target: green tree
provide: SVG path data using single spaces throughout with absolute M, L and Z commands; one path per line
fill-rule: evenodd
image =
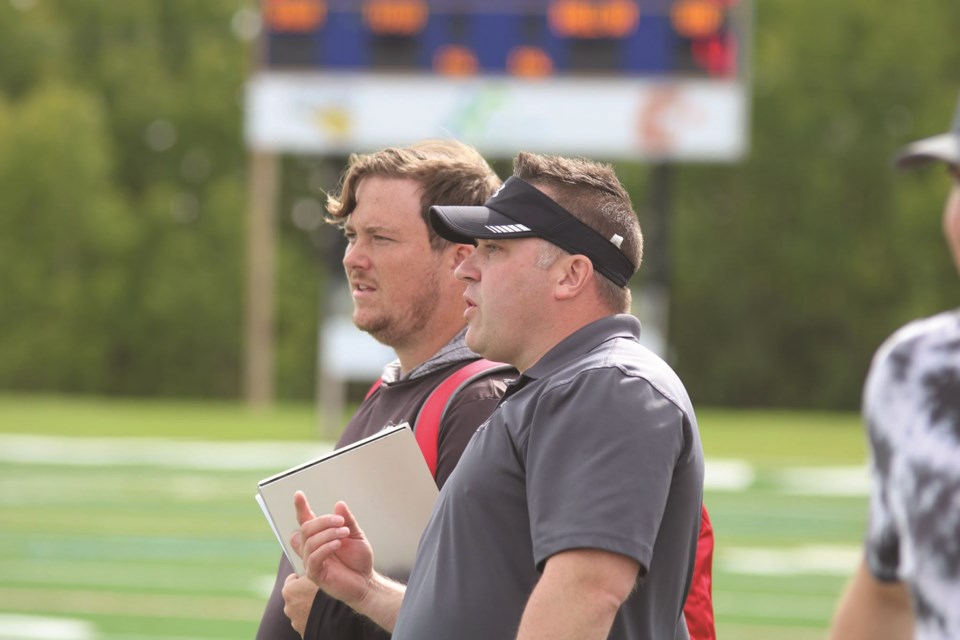
M 115 308 L 125 284 L 124 262 L 133 243 L 135 228 L 125 214 L 112 180 L 112 159 L 106 136 L 106 117 L 100 100 L 84 91 L 53 82 L 37 87 L 16 104 L 0 104 L 0 193 L 4 194 L 0 234 L 0 292 L 0 380 L 4 386 L 24 389 L 39 388 L 90 391 L 103 389 L 108 368 L 110 336 L 113 330 L 109 310 Z
M 801 3 L 758 3 L 754 63 L 751 154 L 741 166 L 684 169 L 677 190 L 672 333 L 678 366 L 699 399 L 708 403 L 844 408 L 856 407 L 870 355 L 888 333 L 910 318 L 952 306 L 956 301 L 956 275 L 942 246 L 937 220 L 947 185 L 893 174 L 889 157 L 905 141 L 944 130 L 957 96 L 956 69 L 960 48 L 953 29 L 960 19 L 960 5 L 948 2 L 925 2 L 909 10 L 858 0 L 838 4 L 821 0 Z
M 9 97 L 6 133 L 0 133 L 0 144 L 7 148 L 0 170 L 8 241 L 18 245 L 20 253 L 4 252 L 1 271 L 18 284 L 4 296 L 2 366 L 9 372 L 4 387 L 123 393 L 236 396 L 239 387 L 245 211 L 245 157 L 241 136 L 241 103 L 248 45 L 230 29 L 235 14 L 250 5 L 240 2 L 114 2 L 81 0 L 0 5 L 0 60 L 27 57 L 27 72 L 10 65 L 0 66 L 0 83 Z

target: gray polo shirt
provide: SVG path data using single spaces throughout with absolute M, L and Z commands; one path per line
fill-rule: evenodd
M 703 482 L 703 455 L 693 409 L 682 383 L 666 363 L 638 343 L 640 324 L 633 316 L 617 315 L 594 322 L 565 339 L 511 385 L 496 411 L 477 431 L 443 490 L 422 541 L 393 636 L 394 640 L 495 640 L 515 637 L 525 605 L 545 564 L 554 553 L 577 548 L 602 549 L 637 559 L 642 567 L 638 587 L 619 610 L 609 638 L 657 640 L 687 636 L 682 610 L 695 560 Z

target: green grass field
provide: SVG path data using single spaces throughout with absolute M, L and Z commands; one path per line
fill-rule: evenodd
M 273 578 L 280 550 L 252 497 L 259 479 L 325 450 L 330 444 L 319 441 L 314 408 L 305 404 L 256 413 L 234 403 L 143 401 L 0 395 L 0 639 L 95 640 L 187 640 L 252 637 Z M 708 464 L 707 502 L 716 531 L 714 594 L 720 640 L 809 640 L 823 638 L 839 593 L 856 561 L 865 519 L 865 444 L 857 416 L 849 414 L 701 410 L 699 417 Z

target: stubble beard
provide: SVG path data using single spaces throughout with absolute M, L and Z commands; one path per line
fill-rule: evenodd
M 439 293 L 436 277 L 430 277 L 417 291 L 417 293 L 402 310 L 396 308 L 383 310 L 365 320 L 358 318 L 357 310 L 354 311 L 354 323 L 361 330 L 369 334 L 379 342 L 392 348 L 397 349 L 422 339 L 423 331 L 427 328 L 439 305 Z

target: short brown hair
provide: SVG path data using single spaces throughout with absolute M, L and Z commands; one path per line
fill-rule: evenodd
M 549 192 L 550 197 L 575 217 L 607 238 L 617 234 L 623 238 L 619 249 L 638 269 L 642 260 L 643 242 L 641 229 L 629 195 L 617 177 L 613 167 L 584 158 L 568 158 L 521 152 L 514 158 L 514 175 Z M 625 312 L 630 311 L 631 295 L 629 287 L 620 287 L 598 272 L 594 274 L 602 300 L 614 311 Z
M 372 153 L 350 155 L 337 192 L 327 193 L 327 222 L 342 226 L 357 204 L 357 188 L 362 179 L 369 176 L 411 179 L 421 184 L 421 216 L 427 228 L 432 249 L 439 250 L 450 244 L 434 232 L 429 223 L 429 206 L 436 204 L 463 205 L 479 205 L 484 203 L 501 184 L 500 179 L 479 152 L 470 146 L 455 140 L 426 140 L 403 147 L 390 147 Z

